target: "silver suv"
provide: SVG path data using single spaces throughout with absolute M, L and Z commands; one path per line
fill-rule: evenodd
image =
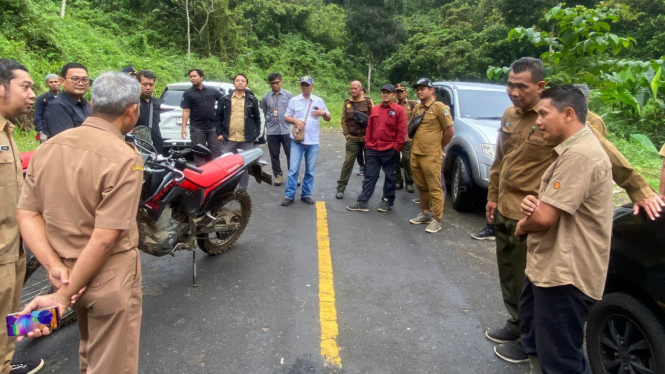
M 191 144 L 189 126 L 189 122 L 187 125 L 187 139 L 183 140 L 181 136 L 182 110 L 180 105 L 184 92 L 193 86 L 190 82 L 168 84 L 160 97 L 162 103 L 160 117 L 160 129 L 164 142 L 164 148 L 174 147 L 179 148 L 190 148 Z M 217 89 L 224 95 L 231 93 L 234 89 L 233 84 L 224 82 L 211 82 L 203 81 L 205 86 Z M 265 119 L 263 113 L 261 113 L 261 128 L 259 136 L 255 142 L 261 144 L 265 143 Z
M 479 205 L 484 205 L 486 200 L 490 169 L 494 159 L 497 135 L 503 113 L 512 104 L 506 92 L 505 86 L 489 84 L 458 82 L 434 82 L 436 98 L 450 107 L 452 116 L 454 120 L 455 133 L 451 141 L 445 150 L 446 155 L 444 169 L 444 175 L 447 183 L 451 185 L 452 204 L 454 209 L 460 211 L 468 211 Z

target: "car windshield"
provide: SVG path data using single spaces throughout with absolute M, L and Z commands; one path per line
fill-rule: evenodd
M 163 104 L 165 105 L 179 107 L 185 90 L 175 89 L 170 90 L 166 89 L 162 94 L 160 98 Z M 224 89 L 220 88 L 221 95 L 227 95 Z
M 505 110 L 512 104 L 506 92 L 502 91 L 465 90 L 459 90 L 458 94 L 461 110 L 460 115 L 462 118 L 485 119 L 493 119 L 500 120 Z

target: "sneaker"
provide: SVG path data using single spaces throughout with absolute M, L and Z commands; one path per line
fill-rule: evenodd
M 282 201 L 281 206 L 288 206 L 292 204 L 294 200 L 289 198 L 286 198 Z
M 494 230 L 491 226 L 487 225 L 487 226 L 480 231 L 481 232 L 471 234 L 472 238 L 478 240 L 495 240 L 495 234 Z
M 301 183 L 300 178 L 297 183 L 297 186 L 300 187 L 301 185 Z
M 22 363 L 17 363 L 11 364 L 10 374 L 33 374 L 38 372 L 42 369 L 44 365 L 44 361 L 41 359 L 32 359 Z
M 398 181 L 395 186 L 395 190 L 401 190 L 403 187 L 403 183 Z
M 529 362 L 529 357 L 518 342 L 509 342 L 507 343 L 500 344 L 494 347 L 494 351 L 497 356 L 506 361 L 513 363 L 522 363 Z
M 358 172 L 357 175 L 360 176 L 364 176 L 364 172 L 365 168 L 364 167 L 360 167 Z
M 281 186 L 283 182 L 283 177 L 282 175 L 278 175 L 275 177 L 274 184 L 276 186 Z
M 429 224 L 432 220 L 431 214 L 420 212 L 416 218 L 410 219 L 410 223 L 415 224 Z
M 388 201 L 382 199 L 380 203 L 379 202 L 378 211 L 381 212 L 386 212 L 391 209 L 391 208 Z
M 413 184 L 406 184 L 406 188 L 405 188 L 408 193 L 414 193 L 415 191 L 413 187 Z
M 369 210 L 368 204 L 365 202 L 357 202 L 345 208 L 350 211 L 355 211 L 368 212 Z
M 492 329 L 485 332 L 486 337 L 490 340 L 496 343 L 502 343 L 500 344 L 516 341 L 520 337 L 510 332 L 504 327 L 496 329 Z
M 420 204 L 420 199 L 414 199 L 411 201 L 415 204 Z
M 307 196 L 306 197 L 302 197 L 301 200 L 306 203 L 306 204 L 311 205 L 315 204 L 315 202 L 311 197 Z
M 338 199 L 343 199 L 344 197 L 344 193 L 340 191 L 338 191 L 335 196 L 337 200 Z
M 441 225 L 440 221 L 436 219 L 432 219 L 430 223 L 428 225 L 425 231 L 429 233 L 435 233 L 441 230 Z

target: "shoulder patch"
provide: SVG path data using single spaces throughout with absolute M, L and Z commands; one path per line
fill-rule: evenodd
M 143 166 L 139 165 L 135 165 L 131 167 L 132 171 L 139 171 L 143 172 L 144 171 Z
M 553 188 L 556 190 L 560 189 L 561 185 L 560 182 L 556 182 L 553 184 Z
M 347 102 L 346 106 L 347 110 L 349 108 L 351 108 L 351 104 L 348 104 Z
M 446 106 L 443 111 L 444 115 L 449 116 L 450 114 L 450 112 L 448 108 Z

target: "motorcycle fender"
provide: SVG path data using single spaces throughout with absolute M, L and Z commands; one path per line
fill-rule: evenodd
M 255 179 L 259 184 L 263 182 L 272 185 L 272 175 L 263 171 L 263 167 L 260 163 L 255 163 L 248 166 L 248 171 L 249 175 L 254 176 Z

